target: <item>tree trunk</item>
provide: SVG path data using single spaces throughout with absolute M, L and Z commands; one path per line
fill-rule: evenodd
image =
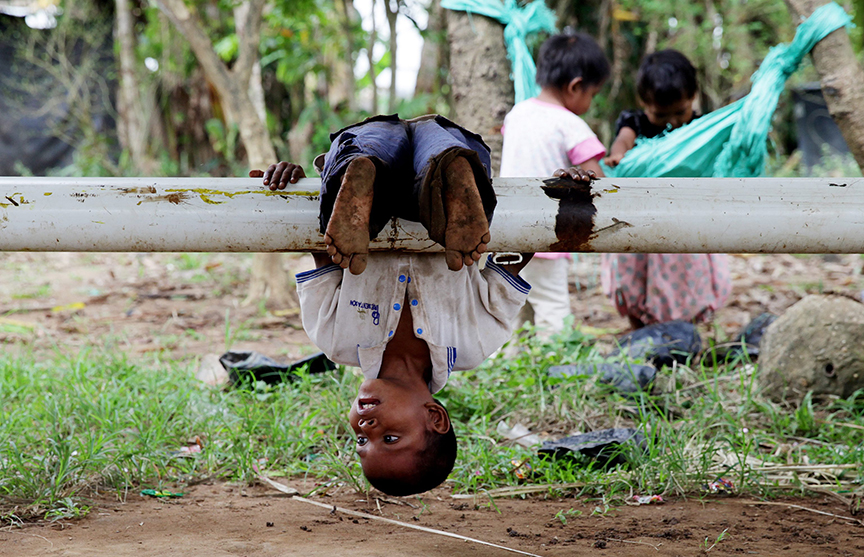
M 441 34 L 446 27 L 446 21 L 444 11 L 440 4 L 440 0 L 434 0 L 428 9 L 429 15 L 427 27 L 424 33 L 424 40 L 421 52 L 420 65 L 415 85 L 414 95 L 431 94 L 441 89 L 441 70 L 445 57 Z
M 860 168 L 864 169 L 864 72 L 858 64 L 845 28 L 840 28 L 815 45 L 811 53 L 814 66 L 820 76 L 822 89 L 829 112 L 837 123 L 852 154 Z M 821 0 L 785 0 L 792 12 L 798 16 L 809 17 L 813 11 L 825 3 Z
M 511 69 L 506 54 L 502 25 L 487 17 L 476 15 L 470 16 L 463 12 L 448 11 L 447 16 L 454 121 L 472 131 L 481 134 L 491 149 L 493 174 L 497 174 L 503 142 L 501 128 L 504 118 L 514 104 L 514 87 L 510 77 Z
M 388 102 L 388 112 L 393 113 L 396 109 L 397 50 L 397 25 L 400 0 L 384 0 L 384 5 L 389 27 L 389 40 L 390 62 L 389 66 L 390 70 L 390 82 Z M 395 3 L 395 7 L 391 10 L 391 2 Z
M 258 47 L 264 0 L 249 0 L 245 20 L 237 23 L 240 44 L 238 57 L 231 70 L 218 57 L 198 17 L 188 9 L 183 0 L 158 0 L 158 5 L 188 41 L 209 82 L 213 85 L 222 100 L 227 115 L 238 127 L 241 138 L 246 148 L 250 165 L 254 168 L 276 160 L 276 155 L 265 126 L 258 114 L 248 92 L 253 66 L 258 63 Z
M 222 101 L 229 124 L 236 124 L 247 153 L 249 166 L 254 169 L 262 169 L 278 160 L 264 121 L 256 110 L 256 104 L 249 94 L 254 66 L 258 65 L 258 51 L 263 9 L 266 0 L 247 0 L 235 13 L 235 22 L 239 43 L 238 56 L 231 70 L 217 56 L 198 16 L 189 9 L 183 0 L 157 0 L 158 5 L 188 41 L 209 82 L 213 85 Z M 264 300 L 276 307 L 292 307 L 297 305 L 282 265 L 280 254 L 255 254 L 249 292 L 244 303 L 249 304 Z
M 150 152 L 148 142 L 149 137 L 147 121 L 155 115 L 155 103 L 151 95 L 147 95 L 140 86 L 136 69 L 135 56 L 136 44 L 134 32 L 134 21 L 129 0 L 115 0 L 116 22 L 115 34 L 119 49 L 120 80 L 118 95 L 118 136 L 122 146 L 127 149 L 136 168 L 144 175 L 152 174 L 159 165 Z
M 374 50 L 377 40 L 377 24 L 375 14 L 375 10 L 376 0 L 371 0 L 371 10 L 370 8 L 372 28 L 370 35 L 369 44 L 367 48 L 367 56 L 369 67 L 368 74 L 370 78 L 372 91 L 372 107 L 370 111 L 373 115 L 379 113 L 379 105 L 378 90 L 376 82 L 377 77 L 376 73 L 374 57 Z
M 255 111 L 262 123 L 266 126 L 266 105 L 264 95 L 263 85 L 261 79 L 261 69 L 257 56 L 255 56 L 252 67 L 249 83 L 249 87 L 247 93 Z M 235 26 L 239 41 L 244 42 L 246 30 L 244 27 L 248 13 L 251 7 L 249 1 L 239 4 L 234 8 Z
M 353 68 L 355 44 L 352 24 L 357 15 L 351 0 L 336 0 L 335 6 L 343 36 L 343 51 L 332 62 L 332 74 L 334 78 L 329 91 L 329 101 L 331 106 L 336 107 L 343 105 L 351 112 L 356 111 L 355 86 L 355 78 Z

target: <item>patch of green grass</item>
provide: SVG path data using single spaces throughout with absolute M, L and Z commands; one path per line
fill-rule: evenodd
M 51 285 L 47 283 L 35 287 L 35 290 L 31 290 L 11 293 L 11 298 L 16 300 L 44 298 L 49 296 L 51 292 Z
M 174 264 L 177 269 L 183 271 L 197 270 L 205 267 L 209 259 L 209 253 L 179 253 L 176 258 Z
M 575 330 L 546 342 L 530 336 L 516 341 L 514 357 L 494 356 L 477 370 L 455 373 L 438 397 L 448 406 L 459 440 L 459 456 L 448 483 L 457 494 L 528 486 L 541 495 L 577 495 L 591 498 L 596 512 L 605 513 L 637 494 L 700 496 L 705 485 L 722 477 L 732 481 L 738 491 L 759 496 L 805 491 L 805 479 L 846 491 L 861 490 L 864 449 L 864 392 L 826 403 L 807 398 L 797 405 L 773 403 L 759 393 L 757 367 L 748 362 L 680 366 L 659 371 L 654 393 L 625 397 L 588 375 L 553 380 L 545 374 L 549 366 L 564 363 L 602 361 L 594 339 Z M 295 382 L 274 386 L 258 384 L 247 390 L 222 390 L 206 387 L 194 380 L 195 363 L 177 364 L 156 353 L 143 363 L 126 361 L 113 340 L 72 355 L 0 355 L 0 520 L 53 519 L 85 515 L 93 492 L 108 490 L 122 494 L 143 488 L 180 488 L 186 483 L 209 477 L 242 482 L 252 480 L 255 466 L 280 476 L 307 475 L 318 479 L 318 492 L 343 484 L 360 491 L 368 489 L 355 455 L 355 441 L 345 415 L 361 379 L 348 369 L 317 375 L 300 374 Z M 495 428 L 501 419 L 553 438 L 611 427 L 638 427 L 646 437 L 646 450 L 630 447 L 621 451 L 620 464 L 604 466 L 585 457 L 549 459 L 500 437 Z M 814 475 L 802 470 L 782 473 L 765 470 L 769 464 L 825 464 L 837 468 Z M 183 457 L 177 450 L 198 435 L 204 442 L 203 452 Z M 225 344 L 228 348 L 238 335 L 226 318 Z
M 358 488 L 366 489 L 353 455 L 353 438 L 345 421 L 346 402 L 354 396 L 359 381 L 351 372 L 299 377 L 294 383 L 270 388 L 260 384 L 250 391 L 223 391 L 203 386 L 193 378 L 193 371 L 156 359 L 149 365 L 134 365 L 117 355 L 93 350 L 40 362 L 28 357 L 0 356 L 0 520 L 6 522 L 33 518 L 58 519 L 86 513 L 89 495 L 98 490 L 114 490 L 119 496 L 128 490 L 186 482 L 208 476 L 240 481 L 251 480 L 253 464 L 292 475 L 305 474 L 344 481 L 353 477 Z M 176 451 L 195 435 L 204 440 L 204 452 L 182 458 Z

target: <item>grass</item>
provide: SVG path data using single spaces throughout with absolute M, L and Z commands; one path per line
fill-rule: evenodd
M 492 507 L 494 491 L 536 487 L 534 491 L 555 495 L 567 493 L 592 497 L 601 513 L 637 494 L 700 496 L 704 486 L 721 476 L 732 481 L 738 491 L 759 496 L 806 492 L 816 486 L 842 492 L 860 490 L 864 452 L 864 393 L 819 404 L 808 397 L 797 406 L 779 405 L 760 396 L 757 368 L 745 361 L 732 365 L 691 365 L 662 370 L 653 395 L 626 398 L 588 377 L 549 379 L 544 371 L 548 366 L 576 361 L 601 361 L 594 339 L 576 330 L 546 342 L 530 337 L 518 340 L 516 357 L 496 356 L 474 371 L 455 373 L 441 397 L 456 425 L 461 450 L 448 484 L 456 494 L 492 492 L 487 500 Z M 363 491 L 368 489 L 354 454 L 354 440 L 344 415 L 361 379 L 348 369 L 322 375 L 302 375 L 292 383 L 233 392 L 206 387 L 194 380 L 194 365 L 177 365 L 156 354 L 148 361 L 132 363 L 110 342 L 73 354 L 0 355 L 0 522 L 77 517 L 87 513 L 93 494 L 107 491 L 123 498 L 127 492 L 144 488 L 181 489 L 206 478 L 252 482 L 254 464 L 275 475 L 316 477 L 319 491 L 340 485 Z M 638 427 L 646 434 L 647 450 L 625 450 L 623 464 L 608 469 L 584 458 L 547 460 L 531 450 L 501 439 L 495 429 L 501 419 L 556 437 L 610 427 Z M 197 436 L 203 440 L 203 452 L 182 457 L 177 450 Z M 807 464 L 798 470 L 778 469 L 780 465 Z M 234 333 L 226 325 L 226 341 Z M 813 471 L 820 463 L 830 468 Z

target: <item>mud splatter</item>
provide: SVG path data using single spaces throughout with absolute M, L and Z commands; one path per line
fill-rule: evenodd
M 121 188 L 121 193 L 132 194 L 153 194 L 157 193 L 157 189 L 153 186 L 143 186 L 145 187 L 129 188 Z
M 136 204 L 141 205 L 142 203 L 167 202 L 174 204 L 179 204 L 185 201 L 191 197 L 189 193 L 182 192 L 176 193 L 167 193 L 167 194 L 144 198 Z
M 550 250 L 564 252 L 578 252 L 593 251 L 590 246 L 595 217 L 597 212 L 592 200 L 597 194 L 593 194 L 591 185 L 560 178 L 553 178 L 543 181 L 545 185 L 541 187 L 548 197 L 558 200 L 559 208 L 556 216 L 555 231 L 558 241 L 550 246 Z

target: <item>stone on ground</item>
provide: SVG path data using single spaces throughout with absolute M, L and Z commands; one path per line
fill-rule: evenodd
M 809 390 L 815 398 L 833 395 L 848 397 L 857 390 L 864 388 L 864 305 L 851 298 L 837 295 L 810 295 L 795 304 L 769 326 L 760 344 L 760 381 L 766 395 L 775 400 L 800 401 Z

